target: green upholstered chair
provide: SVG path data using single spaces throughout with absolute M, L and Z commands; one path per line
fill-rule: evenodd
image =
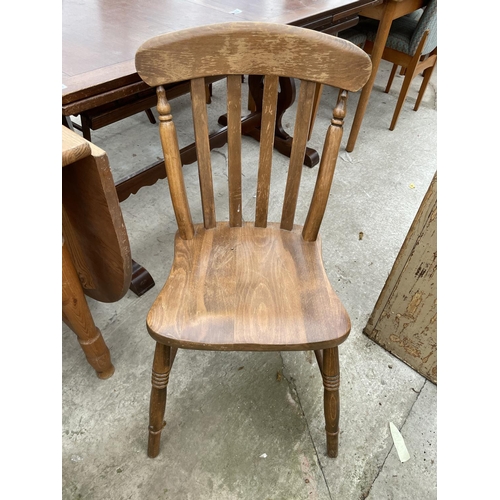
M 424 7 L 393 21 L 382 58 L 394 64 L 385 90 L 386 94 L 390 91 L 397 69 L 401 65 L 401 74 L 405 76 L 391 124 L 389 130 L 394 130 L 400 111 L 405 100 L 412 81 L 418 74 L 423 73 L 423 78 L 414 108 L 417 112 L 427 86 L 437 62 L 437 0 L 429 0 L 428 4 Z M 360 21 L 356 26 L 340 33 L 339 37 L 344 38 L 364 48 L 366 52 L 371 53 L 377 32 L 379 21 L 360 16 Z
M 400 111 L 405 100 L 412 81 L 418 74 L 423 73 L 423 79 L 420 87 L 415 105 L 413 109 L 417 112 L 427 86 L 437 62 L 437 0 L 430 0 L 424 8 L 395 20 L 392 25 L 382 57 L 383 59 L 393 63 L 393 67 L 385 91 L 389 92 L 398 67 L 401 66 L 404 74 L 404 79 L 390 127 L 390 130 L 394 130 Z M 358 32 L 366 34 L 366 41 L 363 47 L 367 53 L 371 53 L 377 31 L 378 21 L 362 20 L 357 27 Z

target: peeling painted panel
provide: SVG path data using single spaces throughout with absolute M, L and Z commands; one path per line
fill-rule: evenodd
M 433 180 L 405 240 L 402 249 L 382 291 L 364 333 L 373 340 L 409 365 L 432 382 L 437 383 L 437 211 L 436 174 Z

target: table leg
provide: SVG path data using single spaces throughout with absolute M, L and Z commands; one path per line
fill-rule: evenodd
M 397 2 L 393 1 L 389 1 L 386 5 L 383 15 L 380 21 L 371 56 L 372 66 L 372 70 L 370 78 L 363 88 L 360 96 L 350 133 L 346 148 L 347 152 L 352 152 L 354 148 L 361 125 L 363 119 L 378 70 L 382 56 L 397 6 Z
M 111 362 L 109 350 L 102 336 L 100 331 L 96 326 L 89 310 L 80 280 L 71 258 L 69 251 L 63 241 L 62 254 L 62 304 L 63 320 L 77 336 L 80 344 L 89 364 L 94 368 L 99 378 L 106 379 L 112 376 L 115 369 Z
M 132 259 L 132 270 L 131 283 L 129 289 L 138 296 L 142 295 L 152 288 L 155 284 L 154 280 L 147 270 L 139 264 Z

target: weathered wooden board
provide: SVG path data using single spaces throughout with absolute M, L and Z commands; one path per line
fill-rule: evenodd
M 431 381 L 437 384 L 437 175 L 435 174 L 405 240 L 364 331 L 366 335 Z

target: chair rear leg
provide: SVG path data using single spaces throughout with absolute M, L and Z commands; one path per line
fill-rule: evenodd
M 322 370 L 324 388 L 324 407 L 326 430 L 327 452 L 328 456 L 334 458 L 338 455 L 339 414 L 340 407 L 339 394 L 339 385 L 340 381 L 339 374 L 339 366 L 338 347 L 323 349 Z
M 145 111 L 149 120 L 151 124 L 156 124 L 156 120 L 154 115 L 151 110 L 152 109 L 146 109 Z
M 148 444 L 148 456 L 153 459 L 159 454 L 161 433 L 166 424 L 164 417 L 166 404 L 167 388 L 171 366 L 171 347 L 158 343 L 157 342 L 155 350 L 152 373 L 152 389 L 150 401 L 149 437 Z
M 414 68 L 407 68 L 403 83 L 396 106 L 392 120 L 389 128 L 392 132 L 394 130 L 401 110 L 409 89 L 414 76 L 415 77 Z
M 433 66 L 426 69 L 423 74 L 423 80 L 419 90 L 418 96 L 414 107 L 414 111 L 417 111 L 419 107 L 428 84 L 432 75 L 435 65 L 433 65 Z
M 386 88 L 384 92 L 388 94 L 390 90 L 396 73 L 398 66 L 397 64 L 393 64 L 393 66 L 391 72 Z
M 211 83 L 205 86 L 206 100 L 206 104 L 211 104 L 211 98 L 213 94 L 212 88 L 212 84 Z

